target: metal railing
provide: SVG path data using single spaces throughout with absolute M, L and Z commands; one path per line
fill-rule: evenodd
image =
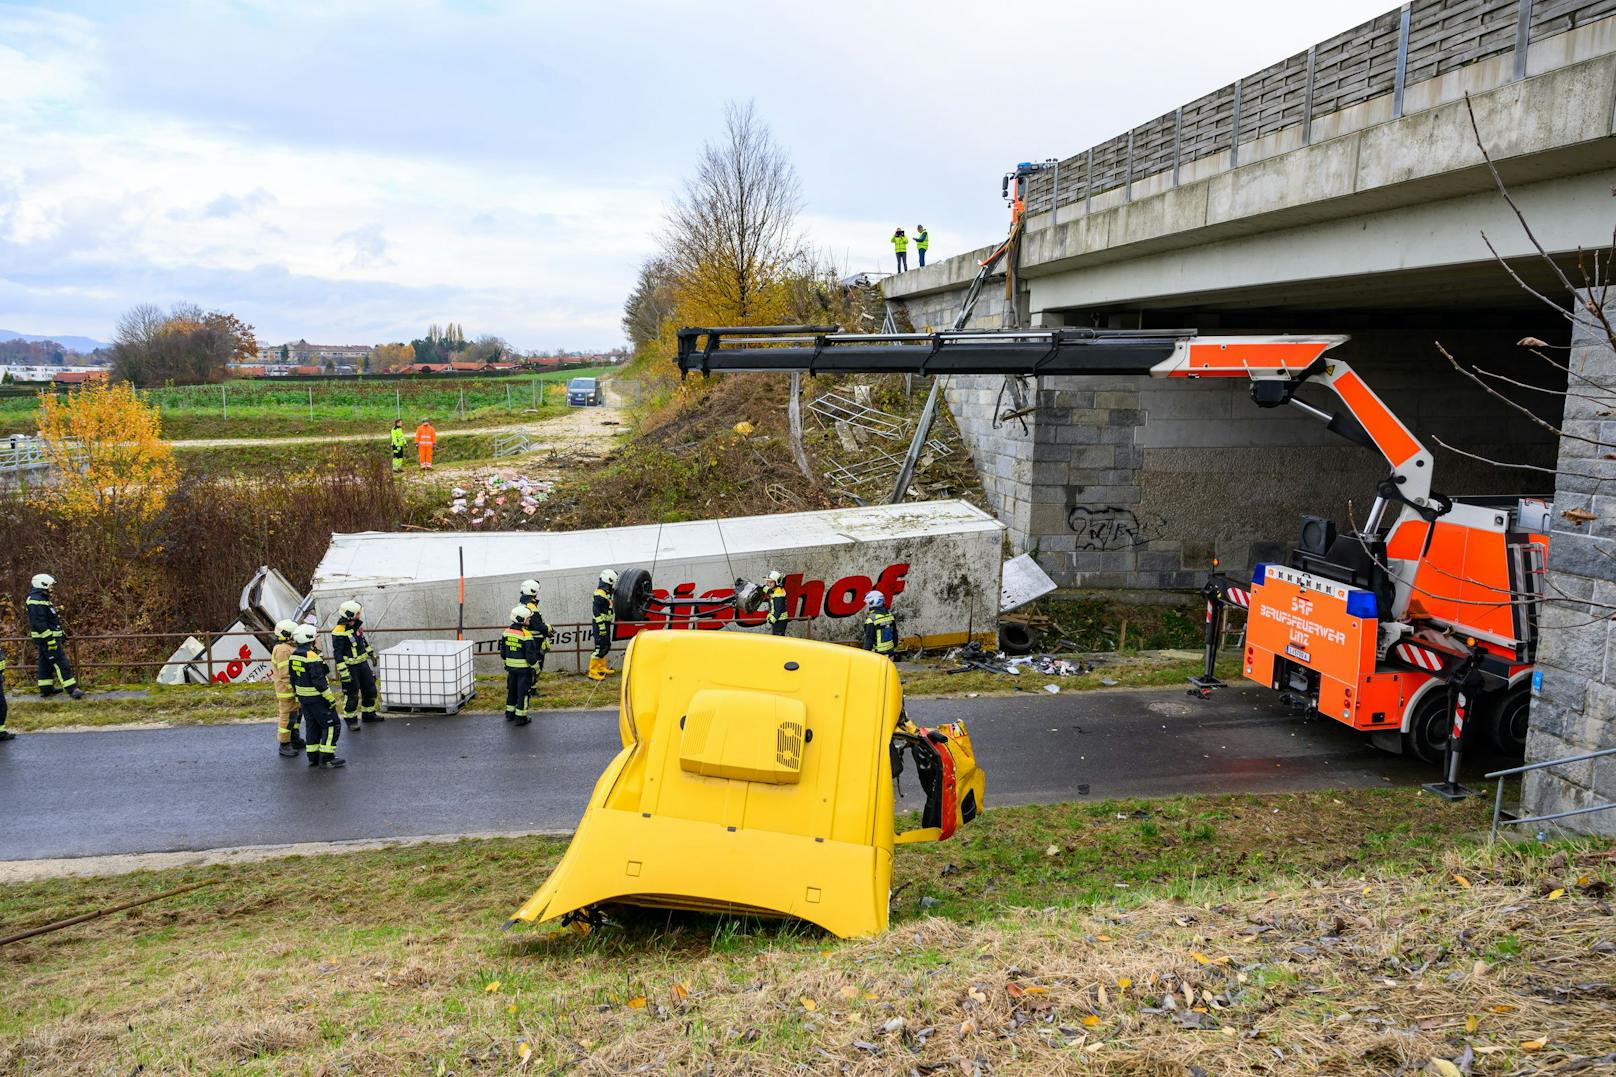
M 1497 784 L 1490 836 L 1489 840 L 1494 842 L 1500 825 L 1523 825 L 1585 815 L 1616 808 L 1616 801 L 1566 811 L 1501 820 L 1505 779 L 1528 772 L 1615 755 L 1616 747 L 1575 755 L 1574 756 L 1528 764 L 1519 767 L 1490 772 L 1485 775 L 1486 780 L 1496 779 Z

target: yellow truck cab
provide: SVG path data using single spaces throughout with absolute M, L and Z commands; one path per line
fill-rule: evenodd
M 876 934 L 886 929 L 894 844 L 945 839 L 983 809 L 984 781 L 962 722 L 930 731 L 906 721 L 897 671 L 890 660 L 854 648 L 793 638 L 726 632 L 654 631 L 636 635 L 625 656 L 620 705 L 621 750 L 599 778 L 568 850 L 548 879 L 512 917 L 512 923 L 593 917 L 612 904 L 801 918 L 843 937 Z M 894 825 L 893 768 L 912 756 L 928 797 L 920 828 L 898 836 Z

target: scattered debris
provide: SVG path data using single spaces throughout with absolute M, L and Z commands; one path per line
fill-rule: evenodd
M 473 527 L 499 523 L 501 519 L 519 514 L 525 517 L 533 517 L 541 503 L 553 493 L 556 484 L 547 480 L 532 479 L 521 475 L 514 470 L 506 469 L 486 476 L 470 490 L 456 485 L 451 491 L 451 500 L 447 510 L 448 514 L 465 516 Z

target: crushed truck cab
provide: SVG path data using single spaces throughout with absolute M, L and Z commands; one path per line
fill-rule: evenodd
M 962 723 L 930 731 L 906 720 L 896 667 L 887 659 L 848 647 L 793 638 L 745 634 L 659 631 L 637 634 L 625 657 L 619 724 L 623 749 L 601 774 L 563 860 L 511 920 L 533 922 L 589 916 L 611 904 L 801 918 L 843 937 L 874 934 L 886 929 L 894 844 L 947 838 L 982 809 L 985 783 Z M 912 757 L 928 800 L 920 828 L 900 836 L 895 831 L 892 771 L 905 753 Z

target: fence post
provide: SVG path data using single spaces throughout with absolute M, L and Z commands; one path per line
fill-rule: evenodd
M 1403 109 L 1407 59 L 1411 21 L 1411 3 L 1404 2 L 1401 9 L 1394 84 L 1393 118 L 1400 118 L 1403 114 Z
M 1241 122 L 1243 87 L 1243 78 L 1236 80 L 1232 119 L 1231 142 L 1230 167 L 1232 169 L 1238 166 L 1238 151 Z
M 459 394 L 459 415 L 461 420 L 464 421 L 465 415 L 465 394 L 464 387 L 461 387 Z
M 1176 188 L 1179 184 L 1181 148 L 1181 140 L 1183 109 L 1182 105 L 1176 109 L 1173 141 L 1172 160 L 1172 185 Z
M 309 418 L 312 422 L 314 418 L 314 411 L 312 399 L 312 385 L 307 387 L 308 397 L 308 410 Z
M 401 418 L 401 391 L 397 388 L 395 388 L 395 418 Z
M 1307 55 L 1302 130 L 1302 142 L 1304 146 L 1311 144 L 1311 125 L 1314 83 L 1316 62 L 1316 45 L 1309 48 Z
M 510 383 L 507 380 L 507 412 L 513 410 L 511 387 Z
M 228 407 L 226 387 L 222 382 L 220 386 L 221 392 L 221 401 L 223 416 L 224 419 L 228 420 Z
M 1125 162 L 1124 187 L 1124 202 L 1131 202 L 1131 188 L 1135 130 L 1129 129 Z
M 1514 48 L 1512 81 L 1519 81 L 1526 77 L 1529 50 L 1530 26 L 1534 0 L 1519 0 L 1518 18 L 1515 37 Z
M 539 377 L 535 377 L 532 383 L 533 391 L 533 407 L 534 411 L 538 411 L 540 404 L 540 390 L 541 380 Z

